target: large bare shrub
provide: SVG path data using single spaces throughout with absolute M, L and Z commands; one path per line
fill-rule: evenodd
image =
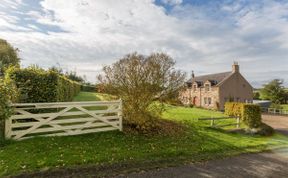
M 157 119 L 163 110 L 162 103 L 168 99 L 177 95 L 179 90 L 183 85 L 185 75 L 183 72 L 174 69 L 175 61 L 167 55 L 162 53 L 154 53 L 148 56 L 141 55 L 136 53 L 128 55 L 111 65 L 103 67 L 103 74 L 98 76 L 98 78 L 105 87 L 107 91 L 112 94 L 120 97 L 123 101 L 123 111 L 125 124 L 140 130 L 148 130 L 154 127 L 158 123 Z

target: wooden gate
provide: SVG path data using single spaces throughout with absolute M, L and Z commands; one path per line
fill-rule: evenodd
M 15 112 L 6 122 L 5 127 L 5 132 L 6 138 L 18 140 L 38 136 L 59 136 L 74 135 L 97 132 L 116 130 L 122 131 L 122 104 L 121 99 L 117 101 L 75 102 L 42 103 L 27 103 L 11 104 Z

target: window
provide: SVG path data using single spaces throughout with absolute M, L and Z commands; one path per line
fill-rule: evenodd
M 195 83 L 193 86 L 193 91 L 196 92 L 197 86 Z
M 205 92 L 210 91 L 210 84 L 205 84 Z
M 212 98 L 210 97 L 204 97 L 204 104 L 207 105 L 211 105 L 212 103 Z
M 208 105 L 211 105 L 212 103 L 212 98 L 209 97 L 208 100 Z
M 207 105 L 208 101 L 207 102 L 207 97 L 204 97 L 204 104 Z

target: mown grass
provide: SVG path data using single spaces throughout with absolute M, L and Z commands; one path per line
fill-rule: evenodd
M 74 136 L 61 137 L 37 138 L 10 143 L 5 146 L 0 148 L 0 176 L 9 175 L 13 175 L 24 172 L 44 170 L 62 167 L 67 167 L 79 165 L 103 165 L 127 163 L 131 163 L 131 165 L 142 162 L 146 162 L 150 165 L 158 161 L 165 162 L 165 160 L 173 160 L 172 164 L 183 161 L 198 161 L 212 159 L 234 155 L 247 152 L 256 152 L 274 147 L 285 146 L 288 144 L 288 138 L 278 134 L 271 137 L 262 137 L 250 136 L 233 133 L 229 133 L 219 130 L 209 128 L 205 126 L 193 119 L 201 117 L 208 117 L 223 116 L 223 113 L 193 108 L 188 108 L 167 106 L 167 110 L 163 115 L 164 118 L 182 122 L 187 125 L 187 130 L 180 136 L 155 136 L 131 135 L 116 131 Z M 90 93 L 82 93 L 74 100 L 91 100 L 90 96 L 98 99 L 98 94 Z
M 288 110 L 288 104 L 284 104 L 282 105 L 281 105 L 283 109 Z

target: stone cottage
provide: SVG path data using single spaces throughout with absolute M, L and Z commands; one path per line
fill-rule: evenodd
M 232 72 L 227 72 L 212 74 L 199 76 L 195 76 L 193 71 L 192 78 L 186 82 L 186 88 L 180 94 L 180 99 L 183 104 L 187 105 L 191 105 L 191 104 L 195 106 L 200 107 L 211 109 L 224 110 L 225 102 L 231 101 L 238 102 L 244 102 L 248 103 L 253 101 L 253 88 L 249 83 L 241 74 L 239 70 L 239 65 L 235 62 L 232 66 Z

